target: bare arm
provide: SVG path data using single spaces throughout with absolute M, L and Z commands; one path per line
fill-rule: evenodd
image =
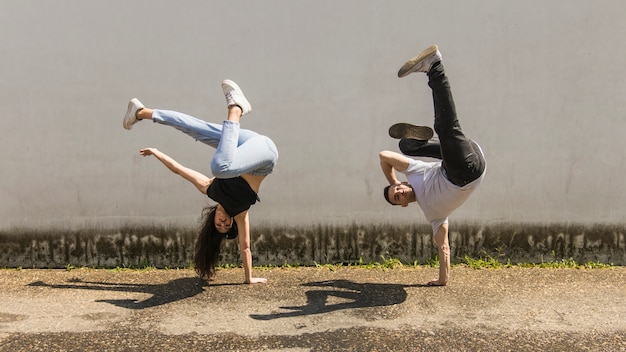
M 214 178 L 210 178 L 194 170 L 185 167 L 164 153 L 155 148 L 145 148 L 140 150 L 140 154 L 144 156 L 153 155 L 167 167 L 172 172 L 179 175 L 194 185 L 201 193 L 206 194 L 206 190 L 212 182 Z
M 448 233 L 448 224 L 442 224 L 441 226 L 435 234 L 434 239 L 437 245 L 438 249 L 438 254 L 440 267 L 439 272 L 439 276 L 438 280 L 434 280 L 428 283 L 429 285 L 434 286 L 445 286 L 449 280 L 450 266 L 450 251 Z
M 408 168 L 409 164 L 409 159 L 403 155 L 395 152 L 387 151 L 381 151 L 379 154 L 381 168 L 384 175 L 388 181 L 390 185 L 394 185 L 402 183 L 396 178 L 395 170 L 400 171 L 404 171 Z
M 249 284 L 258 283 L 266 283 L 268 279 L 262 278 L 258 278 L 252 277 L 252 257 L 250 247 L 250 228 L 248 210 L 236 215 L 234 219 L 237 223 L 238 231 L 239 246 L 245 275 L 245 282 Z

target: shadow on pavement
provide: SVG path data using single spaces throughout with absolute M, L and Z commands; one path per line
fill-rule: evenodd
M 208 283 L 198 278 L 179 278 L 171 281 L 165 284 L 129 284 L 121 283 L 93 282 L 76 279 L 72 280 L 67 284 L 48 284 L 41 281 L 31 283 L 27 286 L 32 286 L 47 287 L 61 289 L 79 289 L 108 291 L 131 292 L 152 294 L 152 297 L 142 301 L 138 301 L 134 299 L 96 300 L 96 302 L 103 302 L 112 304 L 119 307 L 130 309 L 143 309 L 163 305 L 195 296 L 203 292 Z
M 251 314 L 250 317 L 259 320 L 271 320 L 280 318 L 328 313 L 339 310 L 359 308 L 389 306 L 403 303 L 407 299 L 406 287 L 427 287 L 419 284 L 413 285 L 358 283 L 343 279 L 317 282 L 313 282 L 302 284 L 302 286 L 319 287 L 326 287 L 329 289 L 315 289 L 306 291 L 307 304 L 302 306 L 280 307 L 281 309 L 290 310 L 287 312 L 269 314 Z M 336 297 L 348 301 L 343 303 L 327 304 L 328 297 Z

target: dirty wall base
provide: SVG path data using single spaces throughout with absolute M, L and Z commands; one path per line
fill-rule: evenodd
M 86 228 L 77 230 L 41 230 L 17 229 L 0 231 L 0 268 L 46 268 L 87 267 L 104 268 L 127 267 L 187 268 L 192 266 L 196 229 L 165 226 L 127 226 L 117 229 Z M 425 264 L 433 261 L 437 253 L 429 225 L 352 224 L 344 226 L 330 225 L 292 227 L 286 226 L 256 226 L 251 233 L 254 265 L 302 265 L 381 262 L 387 259 L 397 259 L 405 263 Z M 626 251 L 625 244 L 626 224 L 498 224 L 452 223 L 450 237 L 452 262 L 463 262 L 466 256 L 473 258 L 494 258 L 501 262 L 522 263 L 537 263 L 572 259 L 578 263 L 591 262 L 618 265 L 626 265 Z M 225 240 L 222 247 L 220 264 L 239 265 L 240 259 L 237 242 Z

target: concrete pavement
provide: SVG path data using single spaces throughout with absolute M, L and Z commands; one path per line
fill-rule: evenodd
M 0 270 L 0 351 L 265 351 L 299 352 L 304 351 L 573 351 L 626 351 L 626 268 L 590 269 L 560 269 L 514 268 L 479 270 L 458 266 L 453 267 L 451 281 L 447 287 L 426 287 L 422 284 L 437 275 L 437 269 L 428 267 L 385 269 L 345 268 L 293 268 L 255 269 L 255 275 L 269 278 L 268 285 L 242 285 L 242 269 L 222 269 L 210 285 L 198 280 L 192 270 L 154 270 L 132 271 L 83 269 L 67 270 Z

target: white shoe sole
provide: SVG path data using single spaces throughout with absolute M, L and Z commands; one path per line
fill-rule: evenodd
M 134 98 L 129 101 L 127 111 L 123 121 L 123 127 L 129 131 L 132 127 L 138 120 L 136 117 L 136 112 L 139 110 L 144 108 L 143 104 L 142 104 L 138 99 Z

